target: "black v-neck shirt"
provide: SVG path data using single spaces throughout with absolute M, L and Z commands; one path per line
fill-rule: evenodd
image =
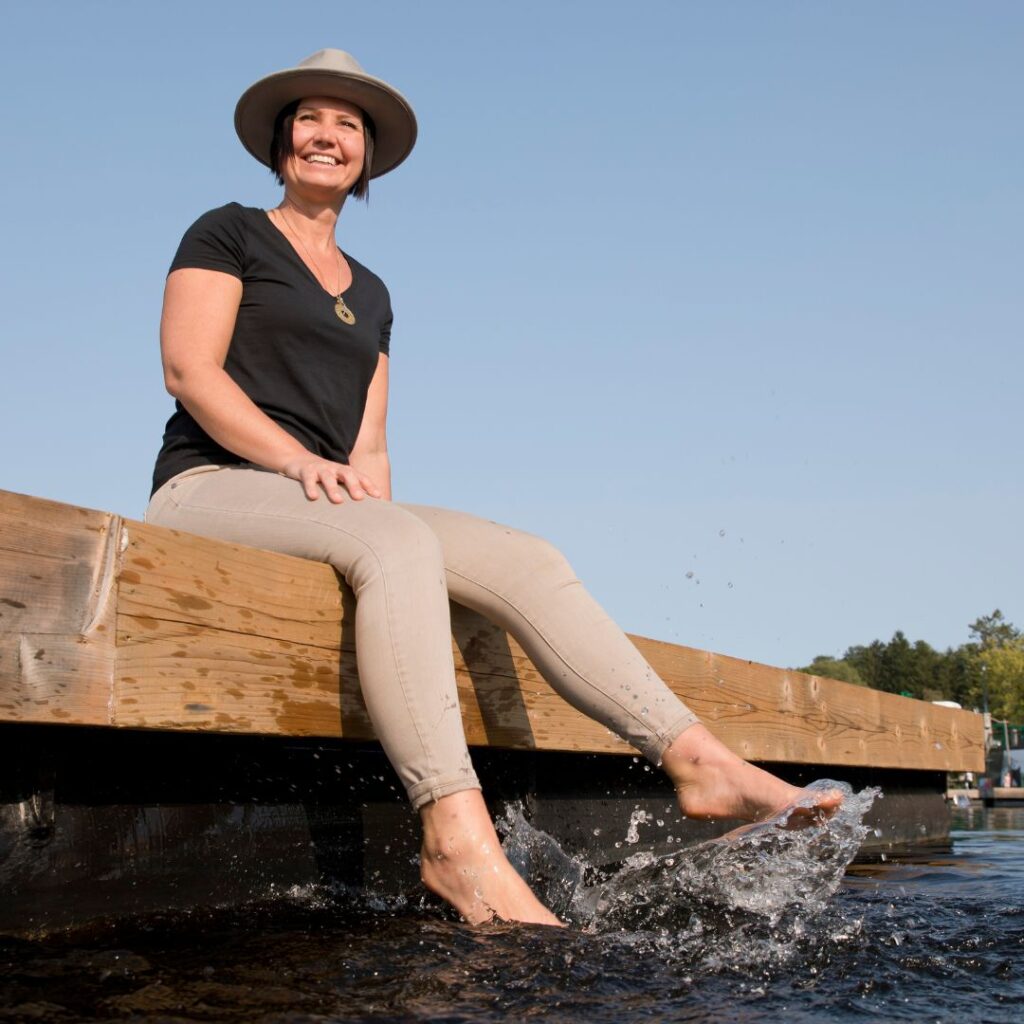
M 381 353 L 389 354 L 392 313 L 387 288 L 375 274 L 344 253 L 354 278 L 342 297 L 357 320 L 352 326 L 343 322 L 335 313 L 335 298 L 326 292 L 264 210 L 232 203 L 204 214 L 186 231 L 170 269 L 197 268 L 229 273 L 243 282 L 241 302 L 224 369 L 262 411 L 316 455 L 346 464 L 360 426 L 368 389 Z M 154 471 L 152 492 L 181 471 L 205 464 L 241 464 L 247 461 L 216 443 L 178 401 L 168 422 Z

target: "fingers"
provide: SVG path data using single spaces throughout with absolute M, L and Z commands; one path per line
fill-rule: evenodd
M 335 504 L 341 504 L 345 499 L 343 489 L 339 486 L 338 481 L 339 474 L 331 467 L 319 467 L 316 474 L 316 482 L 323 490 L 329 501 Z
M 317 500 L 319 496 L 318 483 L 318 476 L 313 472 L 302 472 L 299 479 L 308 500 Z
M 307 498 L 311 500 L 318 500 L 321 490 L 333 504 L 343 503 L 347 495 L 358 502 L 368 496 L 380 498 L 381 492 L 371 479 L 347 466 L 339 464 L 323 462 L 318 464 L 304 466 L 300 472 L 300 480 Z
M 331 503 L 338 504 L 344 503 L 345 498 L 345 490 L 339 483 L 340 478 L 343 482 L 346 476 L 340 471 L 341 467 L 332 466 L 327 464 L 308 467 L 302 474 L 302 482 L 307 498 L 311 500 L 317 500 L 320 494 L 321 489 Z M 358 494 L 347 488 L 354 499 L 359 500 L 363 495 L 360 490 Z
M 362 484 L 360 474 L 348 467 L 343 467 L 345 471 L 338 473 L 338 477 L 342 482 L 353 500 L 359 501 L 366 497 L 367 493 Z
M 297 460 L 285 466 L 282 472 L 300 483 L 308 500 L 313 501 L 318 500 L 321 490 L 333 504 L 343 503 L 347 494 L 354 500 L 362 500 L 368 496 L 380 498 L 382 493 L 380 489 L 371 478 L 347 465 L 313 457 L 308 461 Z
M 380 498 L 382 493 L 379 487 L 367 476 L 360 474 L 359 479 L 361 485 L 366 493 L 373 497 Z

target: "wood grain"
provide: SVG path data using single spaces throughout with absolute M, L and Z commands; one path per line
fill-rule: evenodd
M 355 654 L 353 597 L 330 566 L 0 491 L 0 719 L 105 723 L 126 727 L 370 738 L 373 733 L 359 690 Z M 661 677 L 728 746 L 749 760 L 939 770 L 982 770 L 983 734 L 980 715 L 655 640 L 631 638 Z M 525 749 L 634 753 L 624 742 L 567 705 L 538 673 L 515 640 L 474 613 L 453 605 L 452 629 L 457 679 L 467 737 L 472 744 Z
M 116 658 L 114 631 L 116 583 L 122 527 L 118 516 L 0 491 L 0 718 L 7 721 L 109 723 Z
M 743 757 L 752 760 L 946 770 L 981 770 L 984 758 L 982 716 L 863 687 L 652 640 L 632 638 L 653 667 L 723 741 Z

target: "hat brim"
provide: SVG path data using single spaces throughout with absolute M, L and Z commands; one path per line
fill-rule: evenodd
M 258 161 L 270 167 L 270 151 L 275 120 L 279 112 L 288 104 L 305 97 L 324 96 L 351 102 L 366 112 L 373 121 L 375 130 L 373 164 L 370 170 L 370 178 L 379 177 L 398 166 L 411 152 L 417 136 L 417 122 L 410 104 L 396 89 L 371 76 L 338 71 L 295 68 L 271 74 L 250 86 L 237 103 L 234 120 L 236 131 L 244 147 Z

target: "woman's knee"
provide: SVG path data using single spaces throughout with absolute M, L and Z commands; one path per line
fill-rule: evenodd
M 510 572 L 510 577 L 524 581 L 529 586 L 535 588 L 542 587 L 546 584 L 556 586 L 576 581 L 575 573 L 563 552 L 551 542 L 539 536 L 507 527 L 501 527 L 502 533 L 496 546 L 496 553 L 500 553 L 500 559 Z
M 490 592 L 510 596 L 514 593 L 536 593 L 541 590 L 577 582 L 572 568 L 560 550 L 544 538 L 497 522 L 451 510 L 428 506 L 404 505 L 440 538 L 453 592 L 460 587 L 460 579 L 478 585 Z
M 410 513 L 388 502 L 375 502 L 372 528 L 361 533 L 362 551 L 349 565 L 345 574 L 346 580 L 358 596 L 360 589 L 378 580 L 393 578 L 398 586 L 413 587 L 425 581 L 444 580 L 444 559 L 439 539 L 427 525 Z

